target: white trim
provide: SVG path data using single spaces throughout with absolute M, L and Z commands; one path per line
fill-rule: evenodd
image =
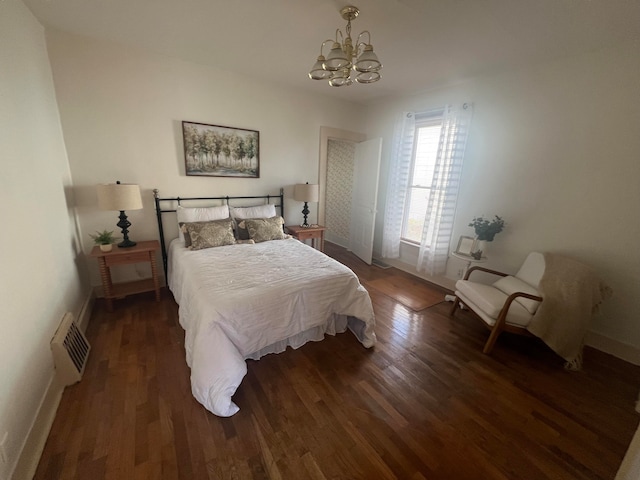
M 602 352 L 607 353 L 615 357 L 636 365 L 640 365 L 640 349 L 602 335 L 596 332 L 588 331 L 585 340 L 585 344 Z M 456 280 L 443 276 L 431 276 L 423 272 L 419 272 L 410 264 L 403 262 L 398 259 L 387 258 L 383 258 L 384 262 L 394 267 L 447 289 L 454 291 Z M 380 256 L 377 254 L 373 256 L 380 259 Z M 637 407 L 640 408 L 640 400 Z
M 614 480 L 637 480 L 640 476 L 640 426 L 639 426 L 630 444 L 616 476 Z
M 374 257 L 377 260 L 390 265 L 398 269 L 437 285 L 452 292 L 455 290 L 455 283 L 457 281 L 444 276 L 432 276 L 424 272 L 418 272 L 414 265 L 408 264 L 397 259 L 383 257 L 377 253 Z
M 21 450 L 21 452 L 13 472 L 9 477 L 13 480 L 25 480 L 33 478 L 57 413 L 64 389 L 57 381 L 54 370 L 50 381 Z M 77 324 L 84 333 L 89 322 L 95 300 L 94 294 L 91 290 L 83 303 L 77 318 Z
M 640 349 L 630 345 L 621 342 L 617 340 L 606 337 L 596 332 L 588 331 L 585 340 L 585 344 L 596 349 L 609 354 L 635 365 L 640 365 Z
M 14 480 L 23 480 L 30 479 L 34 476 L 57 412 L 63 393 L 64 387 L 58 384 L 54 373 L 34 420 L 28 435 L 24 443 L 21 454 L 18 460 L 13 473 L 10 477 Z
M 90 320 L 93 309 L 95 302 L 96 297 L 92 289 L 83 303 L 77 318 L 77 324 L 83 333 L 85 333 Z

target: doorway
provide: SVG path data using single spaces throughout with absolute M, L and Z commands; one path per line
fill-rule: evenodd
M 355 153 L 355 144 L 366 140 L 366 135 L 360 133 L 322 126 L 320 130 L 319 186 L 318 222 L 322 225 L 327 227 L 326 240 L 348 248 L 349 234 L 348 224 L 350 216 L 352 183 L 348 185 L 348 198 L 344 192 L 337 196 L 343 200 L 334 199 L 333 196 L 337 190 L 343 191 L 347 189 L 344 182 L 340 182 L 341 188 L 332 180 L 332 186 L 328 186 L 329 155 L 331 151 L 331 177 L 342 174 L 351 168 L 351 179 L 353 174 L 353 160 Z M 345 214 L 336 210 L 336 208 L 347 209 L 345 226 Z M 332 199 L 328 202 L 327 189 L 329 188 Z M 338 202 L 343 203 L 338 207 Z
M 349 248 L 351 214 L 354 174 L 354 160 L 356 149 L 356 144 L 349 141 L 329 138 L 328 142 L 327 155 L 327 171 L 325 213 L 325 220 L 323 224 L 326 228 L 326 240 L 346 248 Z
M 326 227 L 325 237 L 329 241 L 349 249 L 367 263 L 371 264 L 378 183 L 378 176 L 382 139 L 365 140 L 366 136 L 362 134 L 321 126 L 321 134 L 319 172 L 319 198 L 318 215 L 319 223 Z

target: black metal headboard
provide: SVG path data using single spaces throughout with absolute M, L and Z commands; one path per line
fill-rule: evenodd
M 245 196 L 231 196 L 213 197 L 173 197 L 159 198 L 159 189 L 153 189 L 155 202 L 156 213 L 160 239 L 165 279 L 167 282 L 167 254 L 162 214 L 167 213 L 176 212 L 176 208 L 184 202 L 195 201 L 201 202 L 204 201 L 216 201 L 231 206 L 229 201 L 242 200 L 260 199 L 269 204 L 273 201 L 280 201 L 274 206 L 280 208 L 280 214 L 284 219 L 284 191 L 281 187 L 279 195 Z M 162 205 L 167 206 L 167 208 L 162 208 Z M 241 207 L 246 205 L 237 205 Z

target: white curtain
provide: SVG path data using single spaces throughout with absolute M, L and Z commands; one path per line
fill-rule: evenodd
M 449 106 L 444 108 L 442 127 L 434 173 L 416 267 L 418 271 L 424 271 L 431 275 L 437 275 L 445 272 L 453 226 L 463 160 L 472 112 L 472 107 L 469 103 L 459 107 Z M 414 151 L 415 121 L 416 113 L 404 113 L 396 128 L 389 177 L 383 234 L 382 253 L 384 257 L 393 258 L 399 257 L 399 253 L 403 216 L 410 175 L 411 162 Z
M 415 114 L 411 112 L 404 112 L 397 122 L 394 134 L 390 169 L 388 176 L 388 184 L 383 231 L 382 248 L 382 256 L 388 258 L 398 258 L 400 254 L 400 240 L 402 232 L 403 215 L 410 177 L 410 171 L 414 147 L 415 125 Z
M 447 106 L 444 113 L 441 133 L 432 185 L 430 193 L 418 258 L 417 270 L 427 272 L 430 276 L 445 273 L 452 233 L 464 155 L 468 134 L 472 111 L 471 105 L 466 103 L 460 107 Z

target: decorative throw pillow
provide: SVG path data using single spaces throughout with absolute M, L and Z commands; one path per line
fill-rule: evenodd
M 211 207 L 199 207 L 187 208 L 179 205 L 176 209 L 178 223 L 188 223 L 210 221 L 226 219 L 230 217 L 230 214 L 228 205 L 224 205 Z M 183 229 L 179 228 L 179 238 L 184 241 Z
M 201 222 L 185 223 L 184 226 L 186 228 L 185 239 L 189 237 L 191 242 L 190 249 L 195 250 L 235 244 L 235 238 L 233 234 L 232 221 L 230 218 L 225 220 L 221 220 L 206 222 Z
M 258 243 L 271 240 L 278 240 L 286 238 L 286 236 L 283 231 L 284 219 L 277 215 L 276 217 L 259 219 L 250 219 L 244 220 L 245 225 L 251 239 Z
M 258 219 L 276 217 L 276 208 L 274 204 L 265 204 L 251 207 L 229 207 L 230 213 L 235 223 L 234 227 L 236 231 L 236 237 L 239 239 L 250 239 L 249 235 L 245 227 L 240 227 L 239 224 L 242 220 L 251 219 Z
M 192 224 L 200 224 L 209 223 L 212 221 L 200 221 L 196 222 L 179 222 L 180 230 L 184 240 L 184 246 L 188 248 L 192 245 L 191 237 L 187 228 L 187 223 Z M 227 218 L 222 222 L 231 221 L 231 219 Z M 219 222 L 221 220 L 215 220 Z

